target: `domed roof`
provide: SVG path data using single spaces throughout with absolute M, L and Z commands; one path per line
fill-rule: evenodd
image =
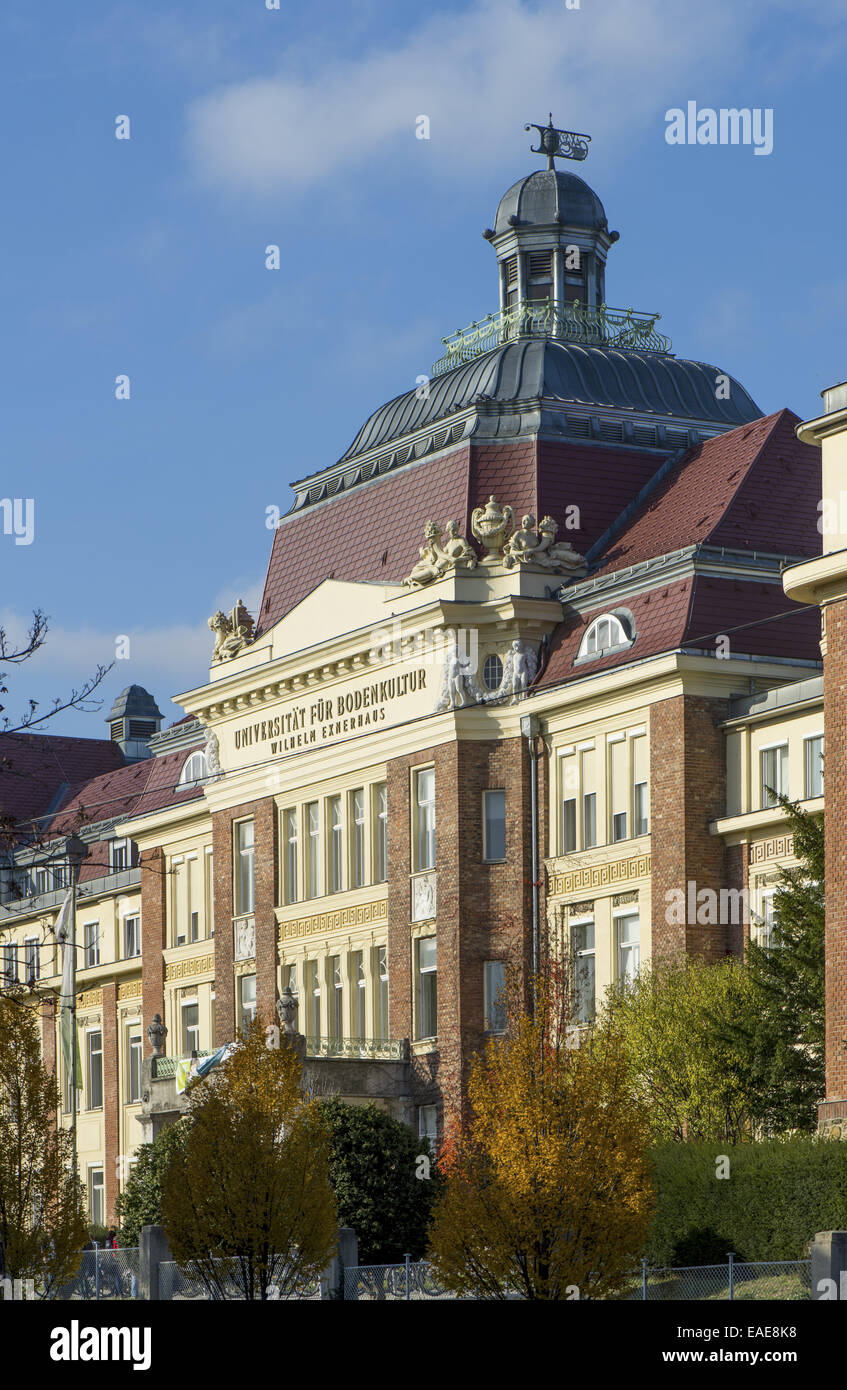
M 118 719 L 127 718 L 136 718 L 161 719 L 162 715 L 157 706 L 154 697 L 142 686 L 134 684 L 125 688 L 116 698 L 110 711 L 107 722 Z
M 591 229 L 606 228 L 607 220 L 603 204 L 596 194 L 581 178 L 569 172 L 557 169 L 536 171 L 515 183 L 500 199 L 494 226 L 495 235 L 500 235 L 514 226 L 547 226 L 558 223 Z M 514 217 L 517 223 L 509 221 Z

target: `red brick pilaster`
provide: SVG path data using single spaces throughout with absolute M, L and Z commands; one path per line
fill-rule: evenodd
M 847 824 L 847 599 L 828 604 L 825 611 L 826 653 L 824 659 L 825 797 L 826 911 L 825 946 L 826 972 L 826 1101 L 819 1109 L 819 1121 L 824 1128 L 836 1120 L 847 1119 L 847 836 L 844 829 Z
M 107 1224 L 114 1220 L 115 1201 L 120 1189 L 118 1166 L 119 1141 L 120 1092 L 119 1083 L 120 1055 L 117 1016 L 117 986 L 115 982 L 104 983 L 102 990 L 103 1099 L 104 1103 L 104 1168 L 106 1216 Z
M 144 1047 L 149 1048 L 146 1032 L 156 1012 L 164 1018 L 164 960 L 163 953 L 166 944 L 167 898 L 168 893 L 165 855 L 162 849 L 156 848 L 142 852 L 141 859 L 142 1007 L 142 1024 Z M 165 1040 L 165 1052 L 169 1051 Z
M 234 975 L 233 902 L 233 822 L 250 817 L 254 820 L 256 996 L 258 1012 L 267 1023 L 275 1021 L 275 1008 L 277 997 L 277 930 L 275 910 L 278 900 L 278 815 L 273 796 L 214 813 L 213 818 L 213 860 L 214 864 L 216 1037 L 219 1046 L 234 1037 L 237 1017 Z

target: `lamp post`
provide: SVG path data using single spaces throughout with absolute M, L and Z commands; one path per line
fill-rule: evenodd
M 71 910 L 69 943 L 66 948 L 71 951 L 72 973 L 72 986 L 69 1005 L 71 1016 L 71 1069 L 70 1084 L 72 1147 L 72 1167 L 74 1179 L 78 1176 L 77 1139 L 77 1073 L 76 988 L 76 912 L 77 890 L 81 867 L 87 853 L 87 847 L 84 841 L 74 833 L 65 840 L 65 851 L 70 869 L 71 881 Z

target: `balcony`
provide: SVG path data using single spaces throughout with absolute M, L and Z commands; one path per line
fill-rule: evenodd
M 317 1039 L 313 1037 L 306 1037 L 305 1056 L 311 1058 L 326 1058 L 330 1059 L 407 1061 L 409 1057 L 409 1039 L 387 1039 L 334 1037 Z
M 431 376 L 438 376 L 511 341 L 528 338 L 547 338 L 578 343 L 586 347 L 595 346 L 625 350 L 668 354 L 671 350 L 671 341 L 654 328 L 661 314 L 644 314 L 633 311 L 609 308 L 604 304 L 598 307 L 584 306 L 575 301 L 562 305 L 549 300 L 524 300 L 442 339 L 447 351 L 432 367 Z

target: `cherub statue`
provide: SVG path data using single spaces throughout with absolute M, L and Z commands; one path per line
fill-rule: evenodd
M 459 536 L 459 527 L 456 521 L 452 520 L 447 522 L 445 528 L 447 536 L 443 552 L 449 558 L 450 568 L 475 568 L 478 564 L 478 557 L 466 539 Z
M 585 574 L 587 569 L 585 560 L 574 548 L 569 541 L 555 543 L 555 538 L 559 528 L 557 522 L 548 515 L 544 515 L 538 527 L 541 542 L 536 561 L 560 573 L 577 576 Z
M 506 542 L 503 549 L 503 562 L 506 567 L 510 568 L 522 562 L 533 562 L 539 547 L 540 538 L 536 531 L 536 524 L 535 519 L 531 514 L 527 514 L 522 517 L 520 528 L 515 530 Z
M 511 703 L 516 703 L 526 696 L 529 686 L 537 673 L 537 657 L 532 648 L 525 645 L 518 639 L 512 642 L 508 657 L 502 685 L 504 692 L 511 695 Z
M 208 625 L 215 634 L 215 645 L 212 657 L 213 663 L 236 655 L 253 640 L 255 622 L 243 604 L 243 600 L 239 599 L 228 618 L 220 609 L 208 620 Z
M 442 528 L 433 521 L 427 521 L 425 529 L 425 545 L 419 548 L 420 559 L 402 584 L 412 588 L 421 587 L 442 578 L 448 571 L 460 568 L 474 568 L 478 563 L 476 554 L 466 540 L 459 535 L 458 523 L 451 521 L 446 524 L 447 540 L 442 546 Z

